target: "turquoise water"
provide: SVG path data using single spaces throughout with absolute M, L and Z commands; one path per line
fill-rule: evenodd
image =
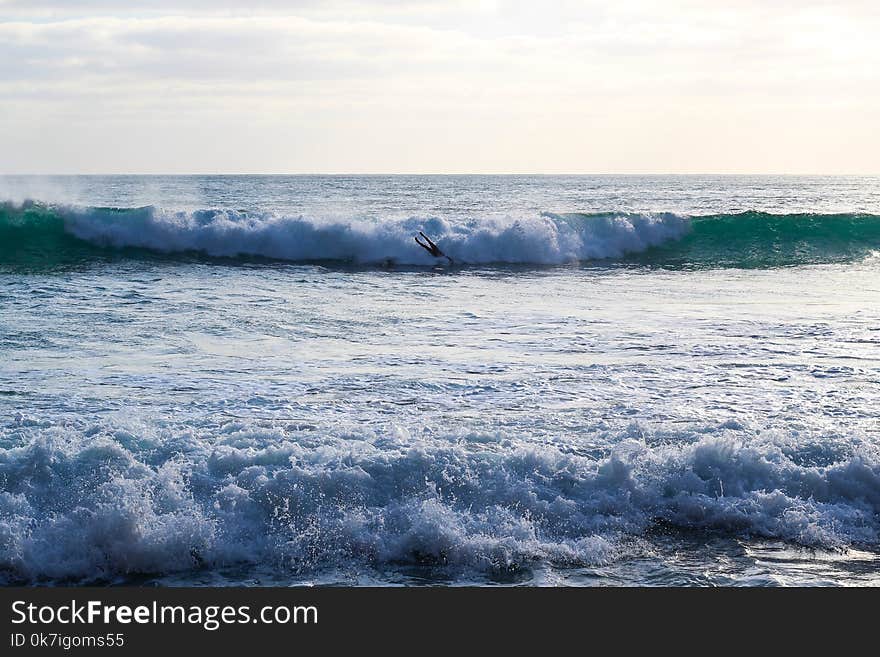
M 880 553 L 880 258 L 880 180 L 864 178 L 544 177 L 172 177 L 0 178 L 0 379 L 0 575 L 6 582 L 212 584 L 785 584 L 877 584 Z M 419 229 L 432 236 L 457 264 L 440 266 L 411 240 Z

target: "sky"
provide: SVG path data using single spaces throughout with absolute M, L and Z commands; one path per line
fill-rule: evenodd
M 0 0 L 0 173 L 765 173 L 880 174 L 880 3 L 864 1 L 709 0 L 523 1 L 506 0 L 238 1 Z

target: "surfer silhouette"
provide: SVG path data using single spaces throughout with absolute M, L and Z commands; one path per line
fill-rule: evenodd
M 453 259 L 449 256 L 442 252 L 436 244 L 421 231 L 419 231 L 419 235 L 424 239 L 426 243 L 420 241 L 418 236 L 414 237 L 416 243 L 427 251 L 433 256 L 437 258 L 445 257 L 449 261 L 450 265 L 454 263 Z

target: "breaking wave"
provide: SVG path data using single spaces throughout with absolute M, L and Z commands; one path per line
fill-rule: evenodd
M 4 431 L 0 460 L 0 577 L 8 582 L 94 581 L 242 565 L 285 576 L 326 568 L 426 564 L 488 572 L 508 572 L 540 562 L 572 567 L 608 563 L 625 554 L 627 545 L 658 527 L 713 531 L 729 536 L 773 538 L 830 549 L 880 545 L 880 455 L 872 445 L 745 431 L 734 423 L 656 445 L 624 435 L 603 454 L 587 455 L 488 436 L 412 437 L 405 428 L 390 425 L 385 433 L 307 438 L 282 426 L 231 422 L 220 426 L 169 433 L 149 426 L 57 425 L 21 415 Z
M 800 214 L 778 215 L 755 212 L 690 217 L 669 213 L 620 213 L 566 214 L 542 213 L 520 218 L 480 217 L 465 219 L 419 218 L 377 220 L 363 219 L 334 220 L 228 210 L 168 211 L 152 206 L 128 209 L 61 206 L 29 202 L 20 205 L 0 204 L 0 264 L 33 264 L 140 255 L 170 257 L 205 257 L 364 264 L 430 265 L 435 261 L 412 240 L 420 229 L 433 237 L 457 263 L 477 265 L 505 264 L 546 265 L 608 260 L 671 267 L 768 267 L 854 261 L 880 248 L 880 216 L 860 214 Z

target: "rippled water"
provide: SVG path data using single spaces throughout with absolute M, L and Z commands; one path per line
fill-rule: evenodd
M 11 224 L 0 278 L 0 577 L 12 583 L 276 584 L 280 583 L 673 585 L 880 584 L 880 261 L 871 223 L 880 211 L 877 179 L 524 177 L 422 178 L 123 177 L 1 180 Z M 551 253 L 543 240 L 578 238 L 590 249 L 614 227 L 621 255 L 599 259 L 474 262 L 436 267 L 408 242 L 410 229 L 421 225 L 467 253 Z M 397 232 L 369 232 L 377 259 L 297 261 L 304 221 L 323 238 L 390 225 Z M 720 260 L 717 237 L 668 256 L 664 248 L 702 237 L 690 214 L 716 222 L 746 211 L 792 216 L 783 224 L 757 213 L 734 227 L 755 237 L 725 249 L 753 249 L 749 258 Z M 32 218 L 18 209 L 26 196 L 39 201 L 66 236 L 28 237 Z M 654 224 L 656 213 L 672 213 L 685 229 L 653 245 L 626 237 Z M 262 250 L 290 239 L 281 256 L 230 258 L 228 251 L 269 224 Z M 537 225 L 511 252 L 511 222 L 540 221 L 541 213 L 581 213 L 573 233 L 558 218 Z M 162 208 L 108 218 L 95 207 Z M 136 242 L 147 229 L 171 243 Z M 60 260 L 51 249 L 72 250 Z

